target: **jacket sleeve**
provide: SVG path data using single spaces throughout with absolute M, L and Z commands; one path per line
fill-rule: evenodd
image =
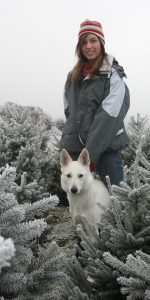
M 67 85 L 67 80 L 64 87 L 63 98 L 64 108 L 64 112 L 67 120 L 67 118 L 68 118 L 70 114 L 69 109 L 67 97 L 67 91 L 66 93 Z
M 91 162 L 96 164 L 101 154 L 105 152 L 111 145 L 116 136 L 120 133 L 124 131 L 123 121 L 127 112 L 129 108 L 130 97 L 129 96 L 129 91 L 122 77 L 116 70 L 115 68 L 112 68 L 112 74 L 110 78 L 110 83 L 107 87 L 109 90 L 109 92 L 104 100 L 103 100 L 96 113 L 92 124 L 88 134 L 86 143 L 85 147 L 89 153 Z

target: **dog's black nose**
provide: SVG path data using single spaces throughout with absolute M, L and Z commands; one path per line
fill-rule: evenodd
M 76 187 L 72 187 L 71 190 L 72 193 L 75 194 L 77 193 L 78 189 Z

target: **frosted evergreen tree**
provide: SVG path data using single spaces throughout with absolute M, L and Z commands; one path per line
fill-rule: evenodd
M 66 198 L 60 186 L 60 173 L 59 154 L 58 147 L 55 147 L 52 142 L 57 138 L 57 145 L 60 138 L 64 121 L 60 119 L 52 121 L 52 118 L 44 113 L 41 108 L 19 106 L 10 102 L 3 107 L 0 107 L 0 140 L 1 138 L 0 147 L 0 167 L 6 165 L 6 163 L 15 167 L 17 173 L 16 182 L 19 186 L 25 179 L 26 185 L 26 191 L 27 189 L 27 185 L 32 183 L 34 181 L 33 195 L 32 192 L 27 200 L 26 194 L 21 193 L 19 202 L 26 201 L 30 198 L 30 202 L 34 202 L 38 195 L 39 198 L 49 196 L 44 193 L 47 192 L 53 195 L 57 194 L 60 200 L 60 203 L 67 203 Z M 23 174 L 25 174 L 25 178 L 21 179 Z
M 150 130 L 148 126 L 148 118 L 147 116 L 143 118 L 140 117 L 140 114 L 137 114 L 137 120 L 132 116 L 128 125 L 128 129 L 127 130 L 130 141 L 128 147 L 121 151 L 121 155 L 123 160 L 124 165 L 126 165 L 129 167 L 133 164 L 135 159 L 136 153 L 136 149 L 137 149 L 141 139 L 142 135 L 145 135 L 145 148 L 143 144 L 143 149 L 146 155 L 148 154 L 148 159 L 150 159 L 150 154 L 147 153 L 150 151 L 149 149 L 150 141 Z
M 49 195 L 44 193 L 48 192 L 48 184 L 45 182 L 48 181 L 46 169 L 50 167 L 49 166 L 51 161 L 51 152 L 48 146 L 49 136 L 49 131 L 46 130 L 46 126 L 41 123 L 40 114 L 37 123 L 35 121 L 36 111 L 34 117 L 33 111 L 30 107 L 22 108 L 24 107 L 13 105 L 7 105 L 3 109 L 3 115 L 1 112 L 0 127 L 0 167 L 6 166 L 8 164 L 16 168 L 16 176 L 15 183 L 20 186 L 26 182 L 26 192 L 27 190 L 27 185 L 32 185 L 32 189 L 30 189 L 30 196 L 22 193 L 20 199 L 18 196 L 18 201 L 26 201 L 28 198 L 33 203 L 36 199 L 48 196 Z
M 117 278 L 118 283 L 121 285 L 121 293 L 124 295 L 128 295 L 126 299 L 131 300 L 142 299 L 149 300 L 150 298 L 150 271 L 149 273 L 150 267 L 150 255 L 147 255 L 147 254 L 140 251 L 136 251 L 134 256 L 130 254 L 127 256 L 126 263 L 121 262 L 120 260 L 116 259 L 109 253 L 105 253 L 104 255 L 105 259 L 113 268 L 113 269 L 117 269 L 121 276 Z
M 46 130 L 50 130 L 53 122 L 51 116 L 45 113 L 44 112 L 41 108 L 37 107 L 28 106 L 27 107 L 15 104 L 15 103 L 9 101 L 4 104 L 6 105 L 0 106 L 0 115 L 2 118 L 3 119 L 8 121 L 8 124 L 11 117 L 12 119 L 12 114 L 11 110 L 9 111 L 10 108 L 14 108 L 14 106 L 17 110 L 18 111 L 26 109 L 28 107 L 28 109 L 30 112 L 29 114 L 32 120 L 33 125 L 36 125 L 40 120 L 40 125 L 44 125 L 46 126 Z
M 50 292 L 54 283 L 56 288 L 58 279 L 63 273 L 60 271 L 63 263 L 63 254 L 61 254 L 58 246 L 54 243 L 48 245 L 46 250 L 43 250 L 38 243 L 38 239 L 47 226 L 46 220 L 41 218 L 44 212 L 54 207 L 58 202 L 58 198 L 55 196 L 43 199 L 32 204 L 29 203 L 19 204 L 13 192 L 14 188 L 13 184 L 16 174 L 15 168 L 7 166 L 6 168 L 1 168 L 0 171 L 0 233 L 1 237 L 0 240 L 0 265 L 1 269 L 0 278 L 0 296 L 7 300 L 8 299 L 26 300 L 35 299 L 59 299 L 58 293 Z M 35 257 L 32 248 L 36 242 L 38 249 L 38 256 Z M 15 249 L 15 254 L 12 242 L 13 241 Z M 35 215 L 39 217 L 39 219 L 35 219 Z M 10 264 L 8 267 L 8 259 Z

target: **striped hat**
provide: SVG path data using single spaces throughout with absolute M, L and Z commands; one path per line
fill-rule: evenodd
M 92 33 L 98 36 L 100 39 L 104 47 L 105 43 L 105 39 L 103 31 L 102 26 L 99 22 L 95 21 L 93 21 L 86 19 L 82 24 L 81 22 L 78 38 L 82 37 L 80 36 L 86 33 Z

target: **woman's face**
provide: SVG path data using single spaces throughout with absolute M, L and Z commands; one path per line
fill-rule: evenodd
M 89 34 L 84 40 L 81 46 L 81 50 L 83 54 L 87 59 L 89 62 L 95 60 L 100 53 L 101 51 L 101 44 L 99 38 L 94 34 Z

